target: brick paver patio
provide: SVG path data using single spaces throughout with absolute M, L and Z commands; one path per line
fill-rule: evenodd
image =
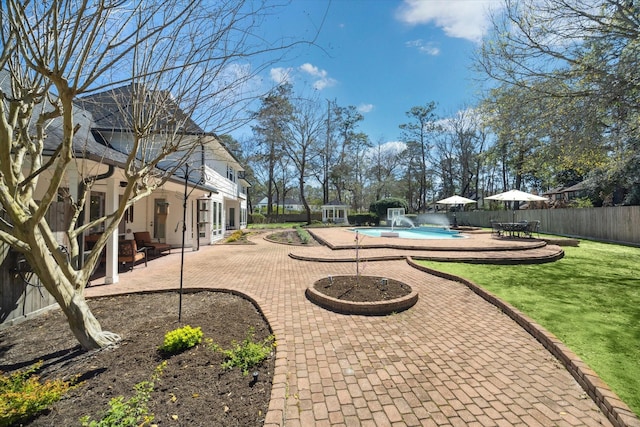
M 612 424 L 564 367 L 531 335 L 504 313 L 462 284 L 431 275 L 413 268 L 402 258 L 360 264 L 361 274 L 390 277 L 405 282 L 419 292 L 418 303 L 408 311 L 383 317 L 346 316 L 324 310 L 308 301 L 303 292 L 316 281 L 328 275 L 356 274 L 353 262 L 318 262 L 293 259 L 290 254 L 303 255 L 307 258 L 332 256 L 345 258 L 354 257 L 354 250 L 331 251 L 324 247 L 303 248 L 272 243 L 255 235 L 255 245 L 213 245 L 185 253 L 184 288 L 218 288 L 238 291 L 253 299 L 262 310 L 278 340 L 275 377 L 265 426 L 427 426 L 431 425 L 500 426 L 599 426 Z M 179 288 L 180 252 L 175 252 L 121 275 L 118 284 L 102 285 L 99 278 L 85 291 L 88 297 L 143 291 Z M 337 242 L 348 239 L 341 229 L 324 236 Z M 486 245 L 489 236 L 467 240 L 466 245 Z M 391 255 L 399 249 L 368 249 Z M 413 253 L 426 255 L 426 250 Z

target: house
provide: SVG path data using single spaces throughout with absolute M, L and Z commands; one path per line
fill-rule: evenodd
M 285 198 L 284 203 L 284 210 L 286 214 L 293 211 L 300 212 L 305 210 L 305 208 L 301 201 L 291 198 Z M 268 205 L 268 198 L 264 197 L 255 206 L 256 209 L 260 211 L 266 209 Z M 274 210 L 282 208 L 283 203 L 277 200 L 272 200 L 272 207 Z
M 166 161 L 157 165 L 153 176 L 168 179 L 149 196 L 136 200 L 127 210 L 115 234 L 109 237 L 105 253 L 105 283 L 119 282 L 118 257 L 118 240 L 128 232 L 148 231 L 155 241 L 166 243 L 174 247 L 184 247 L 196 250 L 202 245 L 210 245 L 223 238 L 226 230 L 247 228 L 247 189 L 250 185 L 244 178 L 244 169 L 238 160 L 214 134 L 206 132 L 188 118 L 178 106 L 168 107 L 167 121 L 174 120 L 183 124 L 177 131 L 185 145 L 196 146 L 184 165 L 176 163 L 177 157 L 168 157 Z M 131 131 L 128 127 L 127 115 L 132 115 L 131 104 L 120 101 L 131 97 L 132 86 L 126 86 L 78 99 L 74 109 L 74 122 L 76 129 L 73 142 L 74 160 L 64 176 L 60 191 L 71 195 L 75 201 L 85 188 L 90 187 L 90 195 L 86 198 L 81 223 L 88 224 L 94 219 L 116 210 L 127 183 L 124 167 L 130 154 L 133 140 Z M 50 210 L 60 218 L 50 222 L 58 243 L 64 247 L 70 243 L 65 241 L 64 225 L 72 210 L 68 197 L 59 197 Z M 47 130 L 44 155 L 54 154 L 62 136 L 62 124 L 59 118 L 51 123 Z M 33 197 L 38 201 L 46 192 L 46 179 L 41 179 Z M 85 237 L 103 231 L 99 225 L 86 230 Z M 7 74 L 1 74 L 0 79 L 3 89 L 8 83 Z M 86 248 L 85 239 L 78 239 L 82 254 Z M 43 178 L 52 177 L 53 171 L 44 171 Z M 136 156 L 146 155 L 142 150 Z M 161 138 L 159 131 L 154 137 Z
M 587 197 L 587 188 L 585 182 L 583 181 L 567 187 L 557 187 L 546 192 L 542 195 L 549 197 L 551 201 L 550 206 L 557 208 L 567 207 L 572 201 L 582 197 Z

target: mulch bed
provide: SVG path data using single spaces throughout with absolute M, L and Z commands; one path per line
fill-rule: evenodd
M 314 288 L 319 292 L 331 297 L 345 301 L 356 302 L 369 302 L 390 300 L 402 297 L 411 293 L 411 287 L 402 282 L 396 280 L 374 276 L 353 275 L 351 276 L 333 276 L 321 279 L 314 284 Z
M 40 360 L 44 362 L 40 375 L 42 379 L 67 379 L 80 376 L 83 382 L 68 393 L 47 412 L 24 424 L 30 426 L 67 426 L 80 425 L 79 418 L 86 414 L 97 420 L 99 414 L 107 409 L 109 400 L 117 396 L 132 397 L 134 384 L 150 379 L 156 367 L 165 359 L 168 363 L 152 395 L 149 410 L 155 417 L 153 424 L 161 426 L 262 426 L 269 405 L 275 358 L 275 354 L 251 371 L 259 372 L 256 382 L 251 374 L 246 377 L 238 368 L 222 370 L 223 355 L 201 344 L 182 353 L 164 359 L 157 349 L 163 342 L 166 332 L 188 324 L 193 327 L 201 327 L 205 336 L 225 349 L 231 348 L 233 341 L 242 343 L 250 330 L 254 330 L 254 342 L 261 342 L 271 334 L 268 324 L 250 301 L 228 293 L 203 291 L 183 294 L 181 325 L 177 320 L 179 296 L 176 292 L 140 294 L 94 299 L 89 301 L 92 310 L 104 329 L 120 334 L 123 339 L 119 346 L 94 352 L 81 351 L 60 310 L 55 310 L 0 332 L 0 371 L 11 372 L 30 366 Z

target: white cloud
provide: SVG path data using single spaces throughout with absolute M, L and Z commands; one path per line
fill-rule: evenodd
M 365 103 L 358 105 L 358 111 L 361 113 L 367 113 L 371 112 L 374 108 L 374 105 L 372 104 L 363 104 Z
M 421 53 L 429 55 L 435 56 L 440 54 L 440 50 L 434 43 L 426 42 L 426 43 L 421 39 L 413 40 L 405 43 L 406 47 L 415 48 Z
M 401 21 L 411 25 L 428 24 L 433 24 L 443 29 L 447 36 L 479 42 L 489 27 L 489 17 L 488 12 L 490 8 L 499 8 L 503 4 L 497 0 L 404 0 L 397 12 L 397 18 Z
M 321 90 L 325 88 L 334 86 L 338 82 L 334 79 L 329 77 L 327 71 L 320 69 L 316 66 L 309 63 L 306 63 L 299 67 L 300 70 L 305 73 L 316 79 L 313 84 L 314 89 Z
M 278 84 L 292 83 L 293 78 L 292 73 L 292 69 L 290 68 L 277 67 L 270 70 L 270 78 Z
M 399 153 L 403 152 L 407 148 L 406 143 L 405 143 L 401 141 L 390 141 L 383 143 L 380 147 L 381 150 L 386 152 Z

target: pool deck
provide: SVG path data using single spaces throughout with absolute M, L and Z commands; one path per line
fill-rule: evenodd
M 562 248 L 532 239 L 495 240 L 488 234 L 471 234 L 468 239 L 398 242 L 393 238 L 366 238 L 359 241 L 357 252 L 362 274 L 388 277 L 405 282 L 420 294 L 418 302 L 407 311 L 383 317 L 341 315 L 316 306 L 305 298 L 305 289 L 327 275 L 355 274 L 356 251 L 353 233 L 341 228 L 313 229 L 314 235 L 331 246 L 300 247 L 273 243 L 264 239 L 269 231 L 251 235 L 252 244 L 203 246 L 199 251 L 184 252 L 184 288 L 188 290 L 205 289 L 225 289 L 246 295 L 260 307 L 278 339 L 273 388 L 265 426 L 436 426 L 440 425 L 499 426 L 640 426 L 640 422 L 601 380 L 556 338 L 525 318 L 525 327 L 508 314 L 509 306 L 499 308 L 467 284 L 428 273 L 407 262 L 413 258 L 467 259 L 473 262 L 483 259 L 490 262 L 524 259 L 548 261 L 562 253 Z M 175 290 L 179 285 L 181 254 L 175 251 L 120 275 L 120 283 L 105 285 L 98 278 L 85 290 L 88 298 L 142 291 Z M 572 376 L 563 359 L 554 356 L 541 342 L 546 338 L 558 347 L 574 367 Z M 601 397 L 598 406 L 581 385 L 596 384 L 589 392 Z M 582 376 L 580 382 L 575 379 L 576 368 Z

